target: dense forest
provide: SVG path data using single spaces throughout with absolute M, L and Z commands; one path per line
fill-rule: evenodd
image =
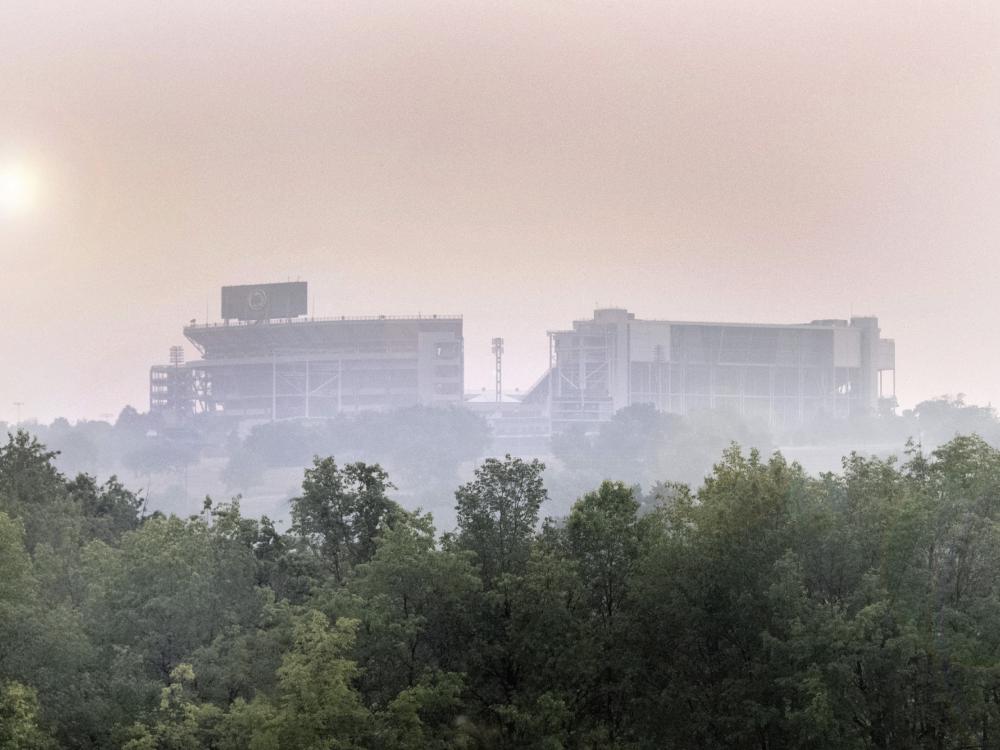
M 61 474 L 54 453 L 24 431 L 16 431 L 0 451 L 0 749 L 119 748 L 126 750 L 369 748 L 1000 748 L 1000 452 L 977 436 L 957 437 L 928 453 L 910 443 L 900 462 L 850 454 L 840 472 L 813 477 L 780 456 L 728 448 L 700 487 L 662 482 L 644 490 L 605 480 L 580 497 L 566 516 L 547 518 L 543 464 L 510 457 L 480 461 L 473 478 L 453 492 L 457 528 L 439 535 L 429 515 L 405 510 L 393 500 L 394 484 L 381 466 L 317 456 L 305 474 L 287 526 L 241 515 L 239 500 L 211 502 L 189 518 L 146 511 L 142 497 L 116 481 Z
M 433 513 L 440 529 L 455 526 L 454 487 L 471 479 L 474 465 L 486 456 L 507 454 L 537 457 L 546 462 L 547 515 L 566 516 L 574 502 L 608 477 L 644 487 L 668 480 L 697 486 L 732 440 L 768 453 L 778 447 L 813 473 L 837 469 L 840 457 L 852 450 L 883 457 L 898 453 L 908 437 L 915 436 L 926 449 L 933 449 L 959 434 L 976 434 L 1000 448 L 1000 420 L 992 407 L 967 404 L 962 396 L 926 400 L 907 410 L 842 419 L 819 418 L 785 431 L 723 411 L 699 410 L 684 415 L 664 413 L 642 403 L 621 410 L 591 433 L 571 430 L 556 435 L 512 441 L 496 435 L 482 414 L 459 408 L 408 407 L 386 412 L 363 412 L 324 419 L 245 423 L 205 413 L 179 422 L 126 406 L 114 420 L 31 422 L 20 425 L 57 453 L 53 464 L 67 476 L 85 472 L 104 481 L 114 474 L 132 489 L 141 489 L 149 510 L 185 515 L 198 508 L 206 494 L 218 499 L 241 493 L 244 512 L 286 522 L 290 520 L 288 499 L 297 494 L 303 472 L 315 455 L 334 455 L 344 464 L 360 461 L 380 464 L 392 477 L 395 499 L 410 509 L 419 506 Z M 0 437 L 16 428 L 0 422 Z

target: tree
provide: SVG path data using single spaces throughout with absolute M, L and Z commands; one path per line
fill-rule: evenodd
M 541 476 L 545 466 L 536 459 L 529 462 L 507 455 L 504 459 L 488 458 L 475 471 L 474 480 L 461 486 L 456 492 L 459 546 L 474 552 L 485 588 L 491 588 L 503 575 L 521 570 L 528 558 L 541 504 L 546 500 L 547 496 Z
M 322 450 L 321 441 L 322 433 L 321 424 L 297 420 L 283 420 L 256 425 L 241 444 L 230 455 L 230 463 L 238 467 L 245 467 L 249 476 L 255 475 L 250 464 L 255 462 L 261 469 L 275 467 L 305 467 L 316 452 Z
M 1000 452 L 979 435 L 956 437 L 929 453 L 910 444 L 903 462 L 851 453 L 837 472 L 810 477 L 796 463 L 731 446 L 696 492 L 681 484 L 656 483 L 645 497 L 624 482 L 604 482 L 579 497 L 566 517 L 537 522 L 546 491 L 539 462 L 489 458 L 456 493 L 459 529 L 438 541 L 430 515 L 404 511 L 387 497 L 392 485 L 380 466 L 316 458 L 293 508 L 294 532 L 282 535 L 269 520 L 244 517 L 237 502 L 205 505 L 197 516 L 140 516 L 140 498 L 113 479 L 101 486 L 88 474 L 66 481 L 41 442 L 19 433 L 0 448 L 0 749 L 281 750 L 348 748 L 597 748 L 706 747 L 868 750 L 995 747 L 1000 728 Z
M 385 471 L 378 464 L 352 463 L 340 469 L 332 457 L 323 458 L 315 457 L 312 468 L 306 470 L 302 488 L 302 495 L 292 500 L 292 530 L 329 567 L 336 582 L 342 585 L 353 567 L 370 560 L 375 548 L 375 538 L 384 525 L 391 525 L 402 512 L 398 505 L 387 497 L 387 491 L 393 488 Z
M 137 474 L 148 476 L 155 473 L 166 473 L 179 471 L 185 469 L 198 461 L 200 449 L 197 445 L 156 436 L 141 438 L 139 444 L 123 456 L 123 466 Z
M 10 681 L 0 685 L 0 750 L 54 750 L 57 746 L 53 739 L 39 724 L 39 710 L 36 692 L 31 688 L 17 682 Z
M 94 477 L 86 474 L 80 474 L 66 485 L 71 499 L 78 505 L 82 513 L 85 539 L 97 539 L 109 543 L 114 543 L 126 532 L 138 528 L 144 504 L 143 497 L 129 490 L 113 475 L 103 485 L 99 485 Z
M 190 697 L 189 688 L 195 679 L 195 674 L 190 664 L 181 663 L 170 672 L 170 684 L 162 689 L 159 706 L 150 725 L 136 724 L 131 728 L 131 737 L 123 746 L 123 750 L 199 750 L 212 746 L 215 733 L 213 725 L 220 721 L 222 712 L 212 706 L 199 705 Z
M 231 451 L 225 467 L 220 474 L 220 477 L 228 489 L 244 491 L 261 484 L 264 480 L 264 472 L 267 465 L 263 457 L 250 450 L 240 446 Z
M 409 698 L 430 697 L 428 679 L 434 684 L 451 684 L 465 668 L 464 649 L 474 634 L 472 612 L 481 585 L 467 553 L 436 548 L 431 518 L 414 514 L 383 532 L 378 541 L 377 550 L 371 561 L 358 567 L 349 589 L 362 603 L 357 613 L 362 622 L 357 649 L 359 665 L 364 669 L 360 683 L 367 699 L 374 704 L 387 705 L 403 690 L 419 688 Z
M 39 542 L 45 541 L 58 548 L 75 543 L 78 530 L 78 515 L 68 502 L 64 479 L 53 463 L 58 453 L 46 449 L 37 439 L 21 429 L 9 436 L 6 445 L 0 446 L 0 509 L 12 517 L 21 519 L 25 530 L 25 544 L 31 552 Z
M 377 747 L 387 750 L 448 750 L 470 746 L 467 724 L 462 715 L 462 676 L 452 673 L 435 673 L 427 675 L 416 684 L 401 691 L 391 701 L 386 708 L 375 716 L 376 727 L 375 732 Z
M 597 491 L 586 495 L 574 505 L 566 525 L 570 553 L 579 567 L 580 574 L 590 592 L 591 609 L 606 628 L 610 628 L 616 615 L 625 603 L 629 584 L 634 574 L 652 518 L 640 519 L 637 514 L 639 507 L 632 489 L 622 483 L 603 482 Z
M 943 396 L 918 403 L 911 411 L 906 412 L 904 416 L 915 419 L 923 440 L 932 446 L 942 444 L 959 435 L 978 435 L 985 440 L 996 445 L 1000 440 L 1000 422 L 995 409 L 989 406 L 984 407 L 965 403 L 964 395 L 960 394 L 954 398 Z
M 357 621 L 341 619 L 331 628 L 328 619 L 321 613 L 314 610 L 304 613 L 295 625 L 293 648 L 285 657 L 279 670 L 278 733 L 281 748 L 291 750 L 345 750 L 361 747 L 363 737 L 369 725 L 369 717 L 351 683 L 357 676 L 357 666 L 346 657 L 354 644 Z
M 466 409 L 417 406 L 385 412 L 370 411 L 327 421 L 327 449 L 343 453 L 355 453 L 375 457 L 389 467 L 416 491 L 453 481 L 458 467 L 464 462 L 474 460 L 486 450 L 490 441 L 490 428 L 482 417 Z
M 33 574 L 32 561 L 24 546 L 24 526 L 0 511 L 0 570 L 4 571 L 0 579 L 0 676 L 10 675 L 16 668 L 19 648 L 22 642 L 24 625 L 29 619 L 36 602 L 37 584 Z
M 117 550 L 95 541 L 88 549 L 87 576 L 91 587 L 87 615 L 103 642 L 140 651 L 151 674 L 163 680 L 198 647 L 207 645 L 228 628 L 255 625 L 267 597 L 256 588 L 256 562 L 250 541 L 223 524 L 213 528 L 210 516 L 183 520 L 176 517 L 148 519 L 139 529 L 124 534 Z
M 697 495 L 697 503 L 679 505 L 669 511 L 667 531 L 646 560 L 635 579 L 637 610 L 633 622 L 638 653 L 642 655 L 640 676 L 636 678 L 645 687 L 632 714 L 641 735 L 654 737 L 667 746 L 787 747 L 786 729 L 779 719 L 788 692 L 765 653 L 761 634 L 773 626 L 767 596 L 775 566 L 795 540 L 789 520 L 793 509 L 808 497 L 806 476 L 777 454 L 765 463 L 755 450 L 746 457 L 735 444 L 725 454 Z

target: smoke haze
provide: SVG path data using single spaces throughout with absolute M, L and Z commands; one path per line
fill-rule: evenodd
M 897 344 L 898 395 L 903 406 L 945 392 L 965 392 L 973 402 L 1000 402 L 1000 355 L 984 323 L 997 317 L 1000 168 L 1000 7 L 995 3 L 768 3 L 766 8 L 733 2 L 567 3 L 74 3 L 0 4 L 0 170 L 30 169 L 38 191 L 31 210 L 0 212 L 4 326 L 0 327 L 0 419 L 14 418 L 13 400 L 25 401 L 23 417 L 89 417 L 147 403 L 148 366 L 163 359 L 189 319 L 219 318 L 217 288 L 226 283 L 307 279 L 316 314 L 464 313 L 467 387 L 491 385 L 490 336 L 506 337 L 505 384 L 525 388 L 548 364 L 545 331 L 589 315 L 595 303 L 623 305 L 645 318 L 781 322 L 874 313 Z

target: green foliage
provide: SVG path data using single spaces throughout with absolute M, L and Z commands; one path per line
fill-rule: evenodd
M 0 512 L 0 570 L 4 571 L 0 579 L 0 606 L 12 607 L 28 603 L 35 592 L 32 576 L 32 565 L 31 560 L 24 547 L 24 526 L 18 521 L 11 519 L 6 513 Z
M 980 436 L 957 436 L 928 455 L 910 444 L 903 462 L 850 454 L 839 472 L 813 477 L 781 457 L 729 446 L 699 489 L 661 481 L 646 491 L 608 480 L 581 495 L 566 517 L 538 522 L 546 492 L 540 462 L 489 458 L 456 493 L 459 529 L 438 540 L 430 515 L 405 512 L 388 496 L 394 489 L 381 466 L 319 458 L 308 468 L 289 533 L 241 514 L 239 503 L 207 504 L 198 516 L 141 517 L 141 499 L 113 479 L 101 486 L 87 474 L 68 481 L 55 467 L 53 452 L 19 432 L 0 452 L 0 748 L 103 748 L 141 750 L 352 748 L 618 748 L 698 747 L 835 749 L 996 747 L 1000 727 L 1000 453 Z M 121 429 L 145 430 L 140 416 L 123 414 Z M 636 458 L 647 468 L 663 456 L 654 450 Z M 640 423 L 649 416 L 636 411 L 614 428 Z
M 460 545 L 474 553 L 485 585 L 489 589 L 501 576 L 521 569 L 527 560 L 541 505 L 547 496 L 541 477 L 545 465 L 536 460 L 528 462 L 507 455 L 504 460 L 488 458 L 475 470 L 475 479 L 456 490 L 456 506 L 459 529 L 458 541 Z
M 0 684 L 0 750 L 51 750 L 57 746 L 53 739 L 39 726 L 38 705 L 36 690 L 16 682 L 10 681 Z
M 322 458 L 316 457 L 312 469 L 306 469 L 302 495 L 292 500 L 293 532 L 299 535 L 306 545 L 326 563 L 336 583 L 343 583 L 354 566 L 370 560 L 375 548 L 375 538 L 383 525 L 391 525 L 403 511 L 385 495 L 392 487 L 386 472 L 377 465 L 355 463 L 339 468 L 332 457 Z
M 358 647 L 359 663 L 364 668 L 360 684 L 367 699 L 381 705 L 391 704 L 397 695 L 412 689 L 407 705 L 415 705 L 431 695 L 427 680 L 436 675 L 434 684 L 450 684 L 459 677 L 447 670 L 461 671 L 464 667 L 463 652 L 475 631 L 469 614 L 476 604 L 481 584 L 466 553 L 436 548 L 430 517 L 414 515 L 384 532 L 373 560 L 359 568 L 350 588 L 362 604 L 357 611 L 362 623 Z
M 945 396 L 921 402 L 904 415 L 916 421 L 926 440 L 933 445 L 946 442 L 957 436 L 975 434 L 996 446 L 1000 440 L 1000 426 L 995 409 L 989 406 L 983 407 L 966 403 L 962 394 L 954 398 Z
M 84 519 L 84 536 L 88 538 L 99 539 L 108 543 L 115 543 L 126 532 L 138 528 L 143 504 L 141 496 L 129 490 L 113 475 L 104 484 L 99 486 L 94 478 L 85 474 L 81 474 L 66 485 L 71 497 L 79 507 Z
M 357 621 L 341 619 L 331 628 L 327 618 L 316 610 L 305 613 L 295 624 L 293 648 L 284 658 L 279 671 L 279 735 L 281 747 L 309 749 L 329 748 L 338 750 L 359 747 L 368 724 L 368 714 L 351 682 L 357 677 L 357 666 L 346 657 L 354 645 Z
M 130 738 L 123 744 L 123 750 L 200 750 L 211 745 L 212 725 L 220 720 L 221 713 L 212 707 L 197 705 L 189 694 L 189 686 L 195 681 L 195 673 L 190 665 L 181 663 L 170 672 L 170 684 L 162 689 L 159 705 L 153 714 L 154 720 L 150 725 L 136 724 L 129 730 Z
M 25 543 L 30 552 L 40 543 L 46 542 L 57 548 L 73 544 L 78 532 L 78 517 L 68 497 L 64 478 L 52 463 L 58 454 L 48 450 L 26 432 L 20 430 L 9 436 L 6 445 L 0 446 L 0 510 L 20 520 L 25 530 Z
M 415 495 L 452 487 L 459 466 L 482 456 L 491 439 L 489 427 L 480 416 L 462 408 L 436 408 L 419 406 L 384 412 L 368 411 L 321 420 L 272 422 L 255 426 L 243 441 L 235 441 L 229 447 L 230 459 L 222 475 L 227 487 L 243 489 L 261 483 L 264 469 L 278 467 L 306 467 L 314 455 L 371 456 L 390 470 Z
M 629 584 L 632 579 L 652 517 L 641 519 L 637 516 L 639 507 L 632 490 L 621 483 L 604 482 L 596 492 L 587 494 L 576 503 L 567 522 L 568 547 L 588 590 L 589 606 L 606 628 L 610 628 L 617 614 L 625 604 Z
M 569 492 L 575 498 L 606 480 L 622 480 L 627 483 L 648 486 L 660 481 L 698 483 L 709 473 L 718 456 L 732 441 L 765 449 L 773 443 L 765 425 L 744 421 L 737 416 L 723 411 L 695 411 L 683 416 L 659 411 L 650 404 L 637 404 L 619 410 L 610 421 L 602 423 L 595 434 L 587 434 L 578 429 L 552 436 L 551 451 L 564 469 L 555 475 L 554 497 Z

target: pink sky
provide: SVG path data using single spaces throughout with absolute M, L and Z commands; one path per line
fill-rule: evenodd
M 14 417 L 13 401 L 24 401 L 24 417 L 95 417 L 130 403 L 146 409 L 148 365 L 165 360 L 187 319 L 217 318 L 219 285 L 297 278 L 308 280 L 317 315 L 459 311 L 465 315 L 467 387 L 491 384 L 490 337 L 506 337 L 506 383 L 527 388 L 546 367 L 546 331 L 589 315 L 595 304 L 627 306 L 640 317 L 784 322 L 874 313 L 897 343 L 898 391 L 904 405 L 947 392 L 1000 404 L 1000 352 L 993 329 L 1000 310 L 1000 4 L 993 2 L 532 2 L 282 3 L 275 2 L 39 3 L 0 2 L 0 173 L 16 163 L 35 174 L 39 190 L 32 211 L 0 213 L 0 261 L 4 325 L 0 327 L 0 419 Z

